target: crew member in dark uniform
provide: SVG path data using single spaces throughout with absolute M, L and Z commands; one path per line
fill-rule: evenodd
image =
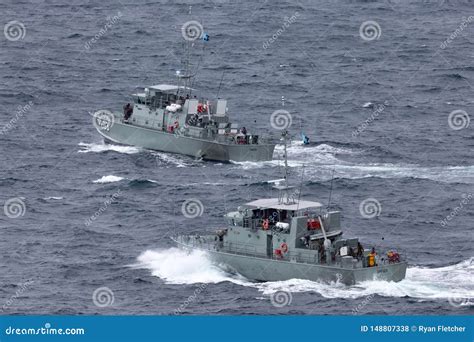
M 130 103 L 128 103 L 124 106 L 123 111 L 124 109 L 124 119 L 127 120 L 130 118 L 133 112 L 133 108 Z

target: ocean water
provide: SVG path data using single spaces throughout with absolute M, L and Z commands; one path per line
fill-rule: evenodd
M 474 116 L 474 56 L 472 44 L 474 5 L 466 1 L 346 1 L 338 2 L 308 1 L 234 2 L 225 0 L 205 1 L 6 1 L 0 3 L 4 27 L 17 26 L 19 36 L 7 31 L 0 39 L 1 160 L 0 179 L 0 256 L 0 306 L 4 314 L 392 314 L 473 314 L 474 268 L 473 256 L 474 196 L 473 124 L 468 122 Z M 409 263 L 406 279 L 398 283 L 372 281 L 350 286 L 295 279 L 281 282 L 257 283 L 212 264 L 204 252 L 184 253 L 173 246 L 169 236 L 181 233 L 205 233 L 223 226 L 222 215 L 246 201 L 273 194 L 268 180 L 282 178 L 281 145 L 272 162 L 216 163 L 134 147 L 106 145 L 94 130 L 90 114 L 99 109 L 120 110 L 136 86 L 173 82 L 180 65 L 181 26 L 192 19 L 200 22 L 210 37 L 193 86 L 215 97 L 222 79 L 219 96 L 227 98 L 230 115 L 236 122 L 264 133 L 277 133 L 269 123 L 272 112 L 284 108 L 292 117 L 289 163 L 295 183 L 303 179 L 302 196 L 326 203 L 342 211 L 345 236 L 360 236 L 365 246 L 399 249 Z M 182 214 L 182 204 L 191 200 L 202 203 L 198 217 L 188 218 Z M 367 199 L 376 199 L 378 217 L 365 218 L 359 207 Z M 272 305 L 272 297 L 286 294 L 289 304 L 281 307 Z M 310 146 L 303 146 L 298 139 L 301 129 L 311 138 Z M 373 31 L 360 30 L 370 24 Z

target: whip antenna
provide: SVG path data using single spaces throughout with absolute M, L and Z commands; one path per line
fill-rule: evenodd
M 329 209 L 331 201 L 332 194 L 333 188 L 333 182 L 334 178 L 335 168 L 333 168 L 331 180 L 330 190 L 328 202 L 327 209 Z

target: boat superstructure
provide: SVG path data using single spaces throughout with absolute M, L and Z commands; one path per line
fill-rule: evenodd
M 161 151 L 182 154 L 198 158 L 219 161 L 265 161 L 272 160 L 275 144 L 270 142 L 268 138 L 250 132 L 244 127 L 230 121 L 228 114 L 228 104 L 226 99 L 199 95 L 192 86 L 196 71 L 192 72 L 189 60 L 190 50 L 194 43 L 187 40 L 184 65 L 184 72 L 176 71 L 177 84 L 159 84 L 142 88 L 131 95 L 132 101 L 123 107 L 123 112 L 113 112 L 106 110 L 100 110 L 94 114 L 94 125 L 99 133 L 109 142 L 136 146 Z
M 341 211 L 329 210 L 319 202 L 301 199 L 298 191 L 287 183 L 287 170 L 283 184 L 274 186 L 280 196 L 273 198 L 258 199 L 244 204 L 235 211 L 225 215 L 226 227 L 210 235 L 183 235 L 175 237 L 174 241 L 181 247 L 189 250 L 198 249 L 207 251 L 210 257 L 218 264 L 224 264 L 250 279 L 261 281 L 275 281 L 299 278 L 317 281 L 339 281 L 346 284 L 354 284 L 362 281 L 376 279 L 392 281 L 399 281 L 405 278 L 407 264 L 396 251 L 390 250 L 384 252 L 370 248 L 364 248 L 358 238 L 344 238 L 341 221 Z M 286 160 L 286 142 L 285 144 L 285 162 Z

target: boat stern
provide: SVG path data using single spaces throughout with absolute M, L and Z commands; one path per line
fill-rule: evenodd
M 240 145 L 229 145 L 228 152 L 228 158 L 230 161 L 239 162 L 252 161 L 250 162 L 270 161 L 273 159 L 273 155 L 275 147 L 275 144 L 262 144 Z
M 354 280 L 356 283 L 371 280 L 378 280 L 398 282 L 402 280 L 406 277 L 407 263 L 404 261 L 396 263 L 390 263 L 372 267 L 367 267 L 359 269 L 354 269 Z

